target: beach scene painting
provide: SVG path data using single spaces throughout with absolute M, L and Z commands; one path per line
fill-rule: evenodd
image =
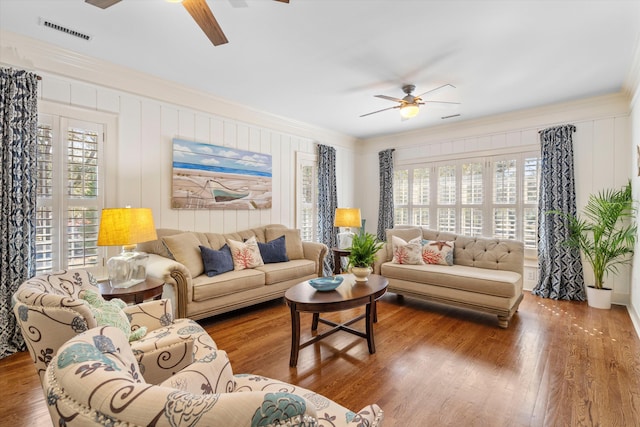
M 171 205 L 175 209 L 224 209 L 247 210 L 272 208 L 272 155 L 178 139 L 173 139 L 173 165 Z

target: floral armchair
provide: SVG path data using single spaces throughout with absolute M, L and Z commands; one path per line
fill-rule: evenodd
M 78 334 L 100 325 L 90 305 L 80 297 L 84 290 L 98 291 L 97 282 L 91 274 L 82 270 L 72 270 L 37 276 L 24 282 L 13 295 L 14 312 L 31 356 L 42 382 L 46 368 L 61 345 Z M 142 338 L 129 343 L 138 364 L 139 371 L 148 383 L 157 384 L 199 359 L 208 355 L 217 348 L 215 343 L 202 327 L 190 319 L 174 319 L 170 300 L 157 300 L 124 307 L 125 320 L 133 331 L 146 326 L 147 332 Z
M 371 405 L 356 414 L 320 395 L 298 387 L 259 376 L 234 375 L 226 353 L 221 350 L 213 350 L 206 356 L 157 385 L 148 385 L 139 370 L 136 359 L 124 333 L 118 328 L 109 326 L 95 328 L 76 336 L 62 346 L 47 368 L 43 380 L 44 393 L 54 425 L 77 426 L 102 426 L 127 425 L 237 427 L 279 426 L 368 427 L 381 426 L 383 413 L 377 405 Z

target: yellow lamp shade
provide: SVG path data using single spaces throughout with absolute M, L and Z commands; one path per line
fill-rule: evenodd
M 361 227 L 361 212 L 359 208 L 337 208 L 335 212 L 334 227 Z
M 128 246 L 157 239 L 157 236 L 151 209 L 145 208 L 108 208 L 102 210 L 102 214 L 100 224 L 97 244 L 100 246 Z
M 157 239 L 156 232 L 151 209 L 145 208 L 109 208 L 102 211 L 97 245 L 102 246 L 122 246 L 122 252 L 118 255 L 112 257 L 106 262 L 111 286 L 118 288 L 127 288 L 146 280 L 146 264 L 149 256 L 144 253 L 135 251 L 135 244 Z

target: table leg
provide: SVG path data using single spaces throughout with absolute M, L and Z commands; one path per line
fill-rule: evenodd
M 317 331 L 318 326 L 319 322 L 319 313 L 313 313 L 312 325 L 311 330 L 313 331 Z
M 290 367 L 295 367 L 297 364 L 300 340 L 300 313 L 298 312 L 294 303 L 290 304 L 292 331 L 291 351 L 290 356 Z
M 375 345 L 373 331 L 374 318 L 375 304 L 375 299 L 366 305 L 366 315 L 365 319 L 366 325 L 366 335 L 367 339 L 368 347 L 370 354 L 375 354 Z

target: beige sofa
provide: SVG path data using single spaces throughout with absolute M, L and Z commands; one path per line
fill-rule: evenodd
M 378 253 L 374 268 L 374 273 L 383 275 L 389 282 L 388 291 L 399 294 L 476 310 L 497 315 L 500 328 L 507 328 L 511 318 L 516 311 L 523 297 L 523 278 L 524 244 L 518 241 L 476 237 L 468 237 L 410 226 L 403 226 L 387 230 L 387 243 Z M 394 254 L 392 245 L 393 235 L 407 242 L 417 238 L 433 241 L 453 242 L 453 265 L 427 264 L 400 264 L 392 262 Z
M 282 225 L 274 224 L 225 234 L 202 232 L 188 232 L 171 229 L 157 229 L 158 240 L 139 244 L 138 250 L 148 253 L 147 275 L 164 280 L 163 297 L 171 299 L 176 310 L 176 316 L 190 318 L 195 320 L 282 297 L 287 289 L 302 281 L 322 275 L 322 265 L 328 249 L 324 244 L 300 241 L 299 230 L 288 228 Z M 256 267 L 230 271 L 210 277 L 205 272 L 200 246 L 218 250 L 222 248 L 229 239 L 240 242 L 255 236 L 257 242 L 265 243 L 285 235 L 286 254 L 289 261 L 264 264 Z

